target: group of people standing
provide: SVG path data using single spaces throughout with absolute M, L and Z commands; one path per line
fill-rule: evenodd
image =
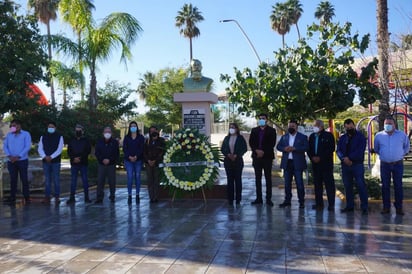
M 306 154 L 311 161 L 314 186 L 315 204 L 311 208 L 318 211 L 325 209 L 323 194 L 325 187 L 328 204 L 327 211 L 335 212 L 335 200 L 336 190 L 334 176 L 334 150 L 341 162 L 342 181 L 345 189 L 346 205 L 340 212 L 345 213 L 353 212 L 355 207 L 354 202 L 354 181 L 359 193 L 361 214 L 368 215 L 368 195 L 365 174 L 364 160 L 367 141 L 363 133 L 357 130 L 354 122 L 351 118 L 344 121 L 345 133 L 339 137 L 337 144 L 332 133 L 326 131 L 323 120 L 315 120 L 313 124 L 313 133 L 308 137 L 298 131 L 298 122 L 293 120 L 289 122 L 287 131 L 277 143 L 276 130 L 267 124 L 268 118 L 267 114 L 261 113 L 258 117 L 258 126 L 252 129 L 250 134 L 249 143 L 252 153 L 252 163 L 255 175 L 256 199 L 251 202 L 252 205 L 263 204 L 262 189 L 262 176 L 264 171 L 266 186 L 266 204 L 272 207 L 272 168 L 274 157 L 274 147 L 283 154 L 279 165 L 283 172 L 285 197 L 283 202 L 279 204 L 280 208 L 290 207 L 292 198 L 292 180 L 295 180 L 299 205 L 302 210 L 305 206 L 305 190 L 303 178 L 303 173 L 307 168 Z M 403 174 L 403 159 L 410 149 L 410 142 L 408 136 L 402 131 L 396 129 L 396 123 L 393 117 L 387 117 L 384 122 L 384 130 L 376 134 L 374 141 L 374 152 L 380 156 L 381 163 L 380 167 L 382 187 L 383 208 L 381 214 L 390 214 L 390 187 L 392 178 L 394 183 L 396 215 L 404 215 L 402 204 L 403 198 L 402 178 Z M 225 157 L 224 166 L 227 174 L 228 192 L 228 201 L 231 206 L 235 199 L 237 204 L 241 202 L 243 159 L 243 155 L 247 150 L 245 138 L 240 134 L 237 124 L 231 123 L 228 134 L 222 143 L 221 150 Z
M 147 172 L 147 180 L 149 192 L 150 202 L 158 202 L 160 180 L 159 175 L 159 164 L 163 156 L 165 145 L 164 139 L 160 137 L 157 128 L 153 126 L 149 129 L 149 136 L 146 140 L 140 132 L 136 121 L 131 121 L 129 125 L 127 134 L 122 143 L 122 147 L 124 154 L 124 163 L 127 174 L 128 204 L 132 204 L 132 197 L 133 183 L 135 187 L 135 199 L 136 203 L 140 202 L 141 171 L 144 164 Z M 10 130 L 4 141 L 3 150 L 8 159 L 7 166 L 10 177 L 10 196 L 5 202 L 13 206 L 16 201 L 17 184 L 19 175 L 22 183 L 22 193 L 26 204 L 31 203 L 28 176 L 28 159 L 32 143 L 31 134 L 21 128 L 21 121 L 16 119 L 10 122 Z M 40 137 L 38 145 L 38 153 L 42 160 L 44 176 L 45 196 L 41 203 L 50 204 L 53 195 L 55 204 L 60 204 L 60 180 L 61 156 L 64 146 L 63 136 L 59 133 L 55 122 L 48 122 L 46 133 Z M 104 127 L 102 137 L 97 140 L 95 148 L 95 155 L 98 163 L 97 178 L 97 190 L 95 204 L 103 204 L 105 183 L 108 182 L 109 188 L 109 200 L 115 203 L 116 181 L 116 166 L 119 162 L 120 152 L 120 141 L 113 136 L 111 127 Z M 92 148 L 90 141 L 84 136 L 84 127 L 78 124 L 75 128 L 75 136 L 67 144 L 67 151 L 70 159 L 71 171 L 70 196 L 66 203 L 71 204 L 77 202 L 75 198 L 79 173 L 83 184 L 84 202 L 90 204 L 88 173 L 88 163 Z M 52 185 L 54 190 L 52 196 Z

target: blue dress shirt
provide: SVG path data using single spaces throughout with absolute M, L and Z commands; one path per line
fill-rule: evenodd
M 396 130 L 391 134 L 386 133 L 388 132 L 382 131 L 378 132 L 375 137 L 374 144 L 374 149 L 376 153 L 380 156 L 380 160 L 384 162 L 396 162 L 402 160 L 405 155 L 409 152 L 410 148 L 410 142 L 407 135 L 402 131 Z

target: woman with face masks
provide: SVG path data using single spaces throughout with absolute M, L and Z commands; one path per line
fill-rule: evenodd
M 141 175 L 141 171 L 143 163 L 144 140 L 145 142 L 143 135 L 140 134 L 137 122 L 133 121 L 129 123 L 129 129 L 127 134 L 124 139 L 123 143 L 124 161 L 127 174 L 128 201 L 129 206 L 132 202 L 132 192 L 133 182 L 135 183 L 136 193 L 136 204 L 140 203 L 140 197 Z
M 230 123 L 229 128 L 229 133 L 224 139 L 221 147 L 221 151 L 224 156 L 224 165 L 227 177 L 227 196 L 229 205 L 233 206 L 233 201 L 236 200 L 236 204 L 240 204 L 241 199 L 242 185 L 242 172 L 244 164 L 243 160 L 243 156 L 247 149 L 247 145 L 244 137 L 240 134 L 238 125 L 235 123 Z

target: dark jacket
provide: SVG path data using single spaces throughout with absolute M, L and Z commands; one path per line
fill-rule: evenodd
M 348 157 L 354 164 L 359 164 L 364 162 L 364 158 L 366 146 L 366 139 L 364 135 L 360 132 L 356 130 L 356 133 L 351 137 L 347 134 L 342 135 L 339 139 L 337 147 L 337 154 L 340 160 L 343 160 L 344 157 Z
M 293 146 L 296 149 L 292 152 L 293 154 L 293 162 L 295 170 L 303 170 L 307 168 L 307 165 L 305 156 L 305 152 L 308 151 L 309 145 L 307 136 L 297 131 L 295 138 Z M 282 152 L 282 155 L 280 167 L 286 170 L 289 154 L 290 153 L 285 151 L 285 148 L 289 146 L 289 140 L 290 134 L 288 133 L 283 135 L 280 140 L 277 146 L 277 150 Z
M 324 130 L 319 132 L 318 138 L 318 142 L 317 153 L 315 153 L 316 133 L 312 133 L 309 137 L 309 149 L 307 153 L 310 159 L 315 156 L 317 156 L 320 158 L 320 162 L 316 164 L 331 168 L 333 165 L 333 153 L 335 150 L 335 140 L 333 134 Z
M 274 158 L 274 148 L 276 144 L 276 133 L 275 129 L 267 125 L 264 129 L 264 134 L 262 144 L 262 148 L 261 148 L 264 152 L 263 160 L 264 159 L 268 159 L 273 160 Z M 252 129 L 249 140 L 249 144 L 251 148 L 252 152 L 252 158 L 256 158 L 256 154 L 255 150 L 260 148 L 259 147 L 259 134 L 261 130 L 261 128 L 260 127 L 256 127 Z
M 91 152 L 91 145 L 89 141 L 86 137 L 82 137 L 80 138 L 73 138 L 68 144 L 68 145 L 67 149 L 70 160 L 71 165 L 88 165 L 88 156 Z M 80 157 L 80 163 L 73 163 L 74 158 L 78 158 L 76 157 Z
M 226 135 L 224 139 L 221 146 L 221 151 L 224 156 L 225 156 L 224 160 L 224 164 L 225 168 L 230 168 L 243 167 L 243 156 L 247 151 L 247 144 L 243 136 L 242 135 L 238 135 L 235 142 L 234 149 L 234 154 L 237 155 L 235 161 L 232 161 L 229 157 L 228 159 L 227 155 L 230 154 L 230 150 L 229 143 L 230 135 Z
M 95 151 L 95 155 L 99 163 L 99 164 L 103 164 L 103 159 L 109 159 L 110 161 L 109 165 L 114 165 L 118 162 L 119 158 L 119 142 L 115 139 L 111 138 L 107 141 L 103 138 L 99 139 L 96 145 Z
M 158 137 L 157 141 L 152 139 L 152 138 L 146 140 L 144 146 L 144 159 L 146 163 L 150 160 L 155 160 L 157 166 L 163 160 L 163 156 L 165 151 L 165 141 L 162 137 Z
M 134 140 L 131 136 L 127 135 L 126 135 L 123 141 L 124 160 L 129 161 L 129 156 L 133 156 L 131 157 L 137 156 L 137 161 L 144 160 L 144 154 L 143 156 L 145 138 L 142 136 L 144 135 L 138 134 Z

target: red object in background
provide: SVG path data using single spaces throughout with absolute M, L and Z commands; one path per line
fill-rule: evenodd
M 47 105 L 49 104 L 47 98 L 38 86 L 34 84 L 27 84 L 30 90 L 28 90 L 27 95 L 29 98 L 33 98 L 36 96 L 38 96 L 38 101 L 36 102 L 40 105 Z

